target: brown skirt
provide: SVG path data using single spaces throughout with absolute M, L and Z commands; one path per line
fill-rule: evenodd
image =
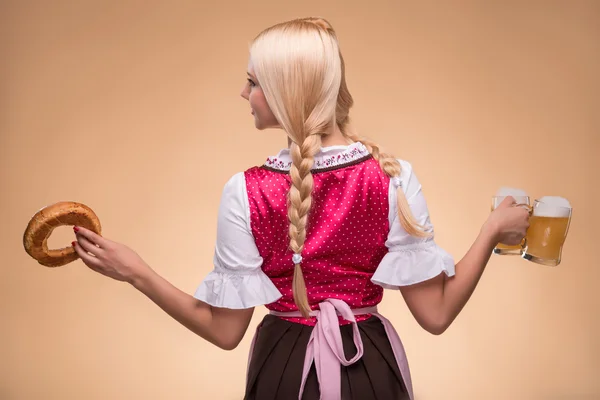
M 249 364 L 245 400 L 294 400 L 298 398 L 301 383 L 306 347 L 313 327 L 286 321 L 272 315 L 266 315 L 258 328 L 253 354 Z M 357 323 L 365 349 L 363 355 L 356 363 L 346 367 L 341 365 L 341 388 L 342 400 L 400 400 L 409 399 L 407 392 L 382 322 L 376 316 Z M 314 363 L 308 375 L 302 400 L 319 400 L 319 387 Z M 349 359 L 357 353 L 353 340 L 352 325 L 348 324 L 340 327 L 345 355 Z

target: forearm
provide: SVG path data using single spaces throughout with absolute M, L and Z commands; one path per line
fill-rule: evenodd
M 466 254 L 455 266 L 455 276 L 449 279 L 444 279 L 443 284 L 441 300 L 441 309 L 444 320 L 444 325 L 448 327 L 461 311 L 473 293 L 483 273 L 491 255 L 494 247 L 497 243 L 495 237 L 494 228 L 485 225 L 476 239 Z
M 178 289 L 151 269 L 148 267 L 142 275 L 132 279 L 131 284 L 173 318 L 192 331 L 206 340 L 220 347 L 223 347 L 213 329 L 213 317 L 211 306 Z

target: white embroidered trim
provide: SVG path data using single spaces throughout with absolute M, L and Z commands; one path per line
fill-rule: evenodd
M 327 155 L 327 146 L 322 152 L 317 154 L 314 159 L 314 164 L 312 170 L 317 170 L 348 164 L 361 158 L 369 154 L 367 149 L 360 141 L 347 146 L 345 150 L 331 155 Z M 276 156 L 268 157 L 264 165 L 271 168 L 283 171 L 288 171 L 291 169 L 292 161 L 288 149 L 284 149 Z M 340 146 L 332 146 L 332 148 L 338 147 Z

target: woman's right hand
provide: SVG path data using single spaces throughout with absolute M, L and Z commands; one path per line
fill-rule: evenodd
M 495 240 L 499 243 L 510 245 L 516 245 L 521 243 L 526 234 L 529 224 L 530 213 L 528 209 L 522 206 L 517 206 L 514 198 L 508 195 L 497 208 L 491 212 L 484 226 L 484 229 L 493 229 Z

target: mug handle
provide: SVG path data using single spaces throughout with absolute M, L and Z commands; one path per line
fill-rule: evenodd
M 514 205 L 516 207 L 521 207 L 527 209 L 530 216 L 531 216 L 533 212 L 533 208 L 531 205 L 523 203 L 519 203 Z M 527 241 L 525 236 L 522 240 L 520 244 L 522 251 L 524 251 L 526 246 Z

